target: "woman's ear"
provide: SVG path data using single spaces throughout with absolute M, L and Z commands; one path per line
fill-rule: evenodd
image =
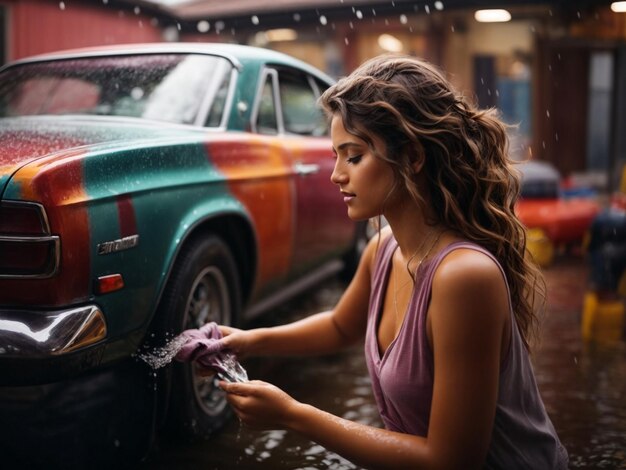
M 411 164 L 414 173 L 419 173 L 422 169 L 424 165 L 425 159 L 424 155 L 417 151 L 415 148 L 409 147 L 407 150 Z
M 413 161 L 411 165 L 413 168 L 414 173 L 419 173 L 422 169 L 424 165 L 424 159 L 422 158 L 417 158 L 417 159 Z

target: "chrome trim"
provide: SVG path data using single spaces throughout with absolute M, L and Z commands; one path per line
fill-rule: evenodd
M 239 77 L 239 71 L 242 69 L 234 67 L 231 73 L 231 81 L 229 85 L 228 93 L 224 108 L 224 112 L 222 118 L 222 120 L 218 129 L 223 130 L 227 130 L 228 123 L 231 117 L 233 104 L 235 100 L 235 96 L 237 88 L 237 84 Z M 206 127 L 208 129 L 212 129 L 214 128 Z
M 231 112 L 232 101 L 234 93 L 234 84 L 236 84 L 237 76 L 237 70 L 226 58 L 225 60 L 230 66 L 228 89 L 224 104 L 224 108 L 220 117 L 220 122 L 218 126 L 206 126 L 206 121 L 212 104 L 218 91 L 218 87 L 207 90 L 202 100 L 202 104 L 194 122 L 193 125 L 197 127 L 203 127 L 209 129 L 216 129 L 225 130 L 227 122 Z
M 280 106 L 280 91 L 278 81 L 278 73 L 275 69 L 266 67 L 262 70 L 255 94 L 252 110 L 250 114 L 250 128 L 253 132 L 258 133 L 257 122 L 262 96 L 263 90 L 267 81 L 268 77 L 271 77 L 271 81 L 276 121 L 277 126 L 276 135 L 280 135 L 284 134 L 284 127 L 283 122 L 282 109 Z M 265 134 L 268 135 L 275 135 L 273 134 Z
M 62 355 L 82 349 L 105 340 L 107 336 L 107 328 L 104 314 L 96 305 L 88 305 L 83 307 L 52 312 L 30 311 L 0 311 L 0 359 L 7 357 L 13 357 L 32 358 Z
M 250 320 L 256 318 L 261 314 L 282 304 L 327 279 L 340 272 L 344 265 L 342 261 L 335 259 L 327 262 L 319 267 L 309 272 L 305 275 L 277 292 L 259 300 L 253 303 L 244 311 L 244 320 Z
M 16 275 L 18 274 L 4 274 L 0 272 L 0 279 L 44 279 L 52 277 L 58 272 L 60 264 L 60 237 L 57 235 L 51 235 L 51 231 L 48 217 L 44 206 L 40 203 L 28 201 L 10 200 L 0 201 L 0 207 L 21 207 L 28 206 L 36 208 L 41 223 L 42 231 L 42 235 L 0 235 L 0 243 L 3 241 L 23 243 L 43 243 L 54 242 L 53 264 L 52 269 L 47 272 L 36 274 Z
M 44 279 L 52 277 L 57 274 L 60 264 L 60 237 L 56 235 L 36 236 L 4 236 L 0 235 L 0 244 L 4 241 L 23 243 L 44 243 L 53 242 L 53 264 L 52 269 L 47 271 L 47 272 L 35 274 L 4 274 L 0 272 L 0 279 Z

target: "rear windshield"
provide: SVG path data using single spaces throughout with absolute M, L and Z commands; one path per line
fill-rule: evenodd
M 0 116 L 5 117 L 36 115 L 48 115 L 83 114 L 132 117 L 183 124 L 192 124 L 215 127 L 222 123 L 233 73 L 233 68 L 229 61 L 221 57 L 186 54 L 145 55 L 105 57 L 95 57 L 27 64 L 10 67 L 0 74 Z

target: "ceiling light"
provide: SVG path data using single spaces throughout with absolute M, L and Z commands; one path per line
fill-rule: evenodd
M 291 41 L 296 40 L 298 36 L 296 31 L 294 29 L 284 28 L 280 28 L 278 29 L 274 29 L 266 31 L 266 36 L 268 41 L 270 42 Z
M 626 1 L 620 1 L 616 2 L 611 3 L 611 10 L 614 12 L 622 13 L 626 12 Z
M 389 34 L 383 34 L 378 37 L 378 45 L 384 50 L 390 52 L 401 52 L 403 49 L 403 45 L 401 41 L 394 36 Z
M 506 22 L 511 20 L 511 14 L 507 10 L 501 9 L 487 9 L 483 10 L 477 10 L 474 15 L 476 21 L 481 22 Z

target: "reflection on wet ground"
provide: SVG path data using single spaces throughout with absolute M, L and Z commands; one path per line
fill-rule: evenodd
M 581 304 L 588 273 L 581 258 L 559 258 L 545 273 L 548 284 L 548 309 L 542 331 L 542 342 L 532 355 L 538 382 L 548 411 L 563 442 L 569 451 L 571 467 L 584 469 L 615 468 L 626 469 L 626 405 L 623 398 L 626 394 L 626 346 L 624 341 L 611 344 L 585 344 L 580 337 Z M 354 469 L 359 468 L 339 456 L 299 436 L 282 431 L 258 431 L 246 428 L 234 419 L 210 441 L 187 445 L 162 442 L 144 466 L 150 469 L 190 468 L 227 469 Z M 345 418 L 377 426 L 381 424 L 371 393 L 361 347 L 356 347 L 337 355 L 321 358 L 256 360 L 245 364 L 251 377 L 273 382 L 301 401 L 307 402 Z M 332 307 L 345 286 L 337 281 L 331 281 L 315 292 L 293 302 L 271 316 L 263 319 L 263 324 L 280 323 Z
M 563 442 L 570 453 L 570 468 L 599 469 L 626 469 L 626 361 L 626 341 L 607 343 L 582 341 L 580 333 L 581 309 L 582 298 L 586 285 L 587 272 L 578 259 L 559 259 L 555 265 L 546 271 L 549 297 L 548 311 L 544 323 L 542 343 L 533 356 L 538 382 L 548 411 Z

